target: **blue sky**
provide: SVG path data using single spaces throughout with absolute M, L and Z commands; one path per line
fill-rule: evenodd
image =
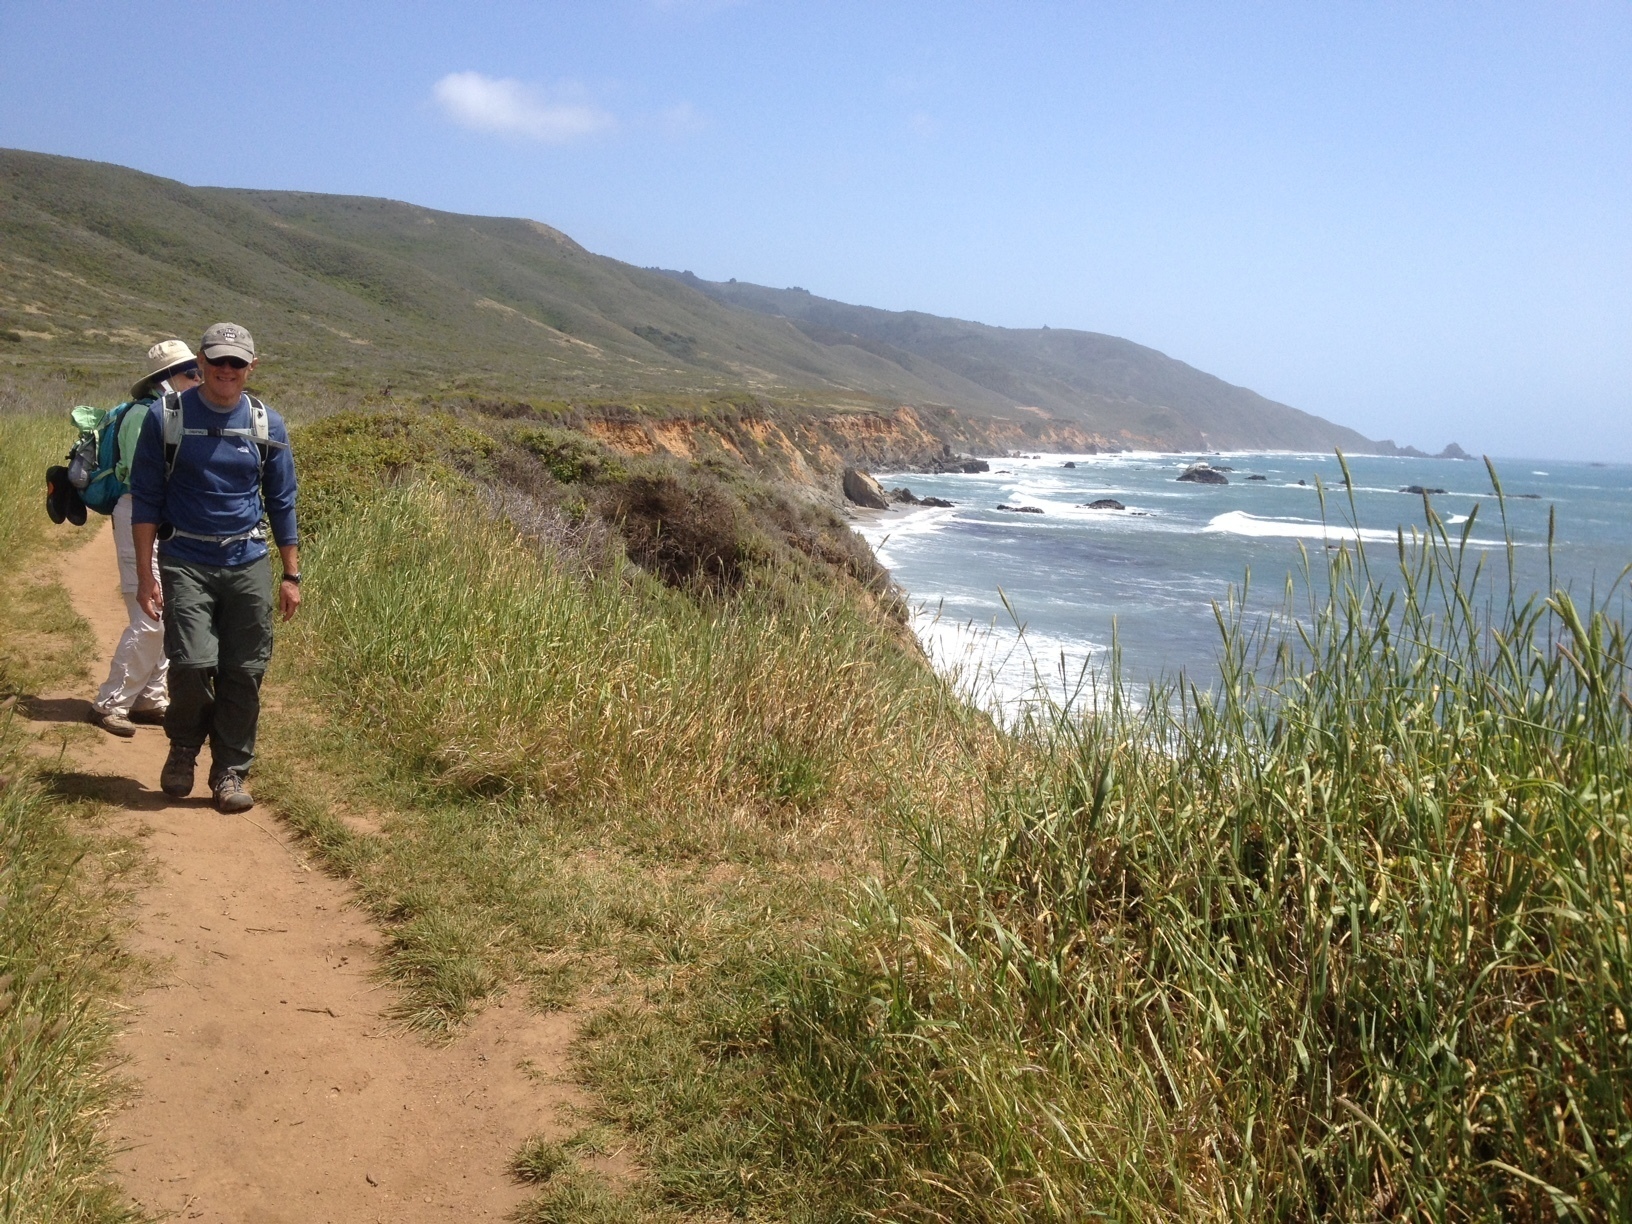
M 1122 335 L 1272 397 L 1377 435 L 1436 449 L 1449 440 L 1494 455 L 1632 460 L 1632 3 L 874 4 L 611 0 L 594 3 L 88 3 L 3 0 L 0 4 L 0 144 L 121 163 L 193 183 L 386 195 L 453 211 L 533 216 L 616 258 L 1013 326 L 1068 326 Z

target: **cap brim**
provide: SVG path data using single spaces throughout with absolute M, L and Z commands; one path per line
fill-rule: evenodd
M 247 362 L 252 362 L 255 358 L 253 350 L 238 345 L 226 344 L 218 344 L 204 347 L 201 356 L 205 359 L 216 359 L 224 357 L 236 357 Z

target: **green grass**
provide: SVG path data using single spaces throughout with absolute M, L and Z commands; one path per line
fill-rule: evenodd
M 81 676 L 86 632 L 58 586 L 29 575 L 59 541 L 43 512 L 43 471 L 69 441 L 66 418 L 40 411 L 44 393 L 33 397 L 11 392 L 0 407 L 0 545 L 17 575 L 0 598 L 0 822 L 0 1218 L 21 1222 L 109 1222 L 136 1218 L 112 1180 L 104 1129 L 122 1091 L 111 1073 L 116 1026 L 109 1003 L 130 972 L 119 941 L 129 874 L 141 863 L 132 847 L 97 830 L 95 805 L 70 803 L 53 792 L 54 771 L 28 744 L 29 733 L 18 712 L 18 696 Z
M 68 420 L 68 410 L 92 388 L 63 378 L 20 384 L 0 382 L 0 552 L 12 559 L 13 577 L 0 587 L 0 623 L 7 630 L 0 638 L 0 698 L 88 677 L 84 661 L 93 648 L 89 628 L 74 612 L 65 590 L 52 579 L 50 566 L 63 551 L 79 546 L 102 521 L 92 514 L 84 527 L 51 524 L 44 510 L 45 469 L 62 460 L 76 433 Z

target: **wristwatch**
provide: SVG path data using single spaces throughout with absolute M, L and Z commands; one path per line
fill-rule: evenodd
M 298 586 L 301 581 L 301 576 L 299 572 L 294 572 L 284 571 L 281 581 L 293 583 Z

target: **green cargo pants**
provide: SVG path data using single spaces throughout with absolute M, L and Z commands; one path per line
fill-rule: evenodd
M 208 741 L 211 751 L 210 786 L 229 770 L 244 778 L 253 761 L 260 704 L 259 689 L 273 648 L 273 596 L 269 558 L 232 568 L 198 565 L 160 556 L 160 576 L 164 600 L 165 651 L 170 663 L 170 704 L 165 719 L 165 733 L 174 746 L 198 750 Z

